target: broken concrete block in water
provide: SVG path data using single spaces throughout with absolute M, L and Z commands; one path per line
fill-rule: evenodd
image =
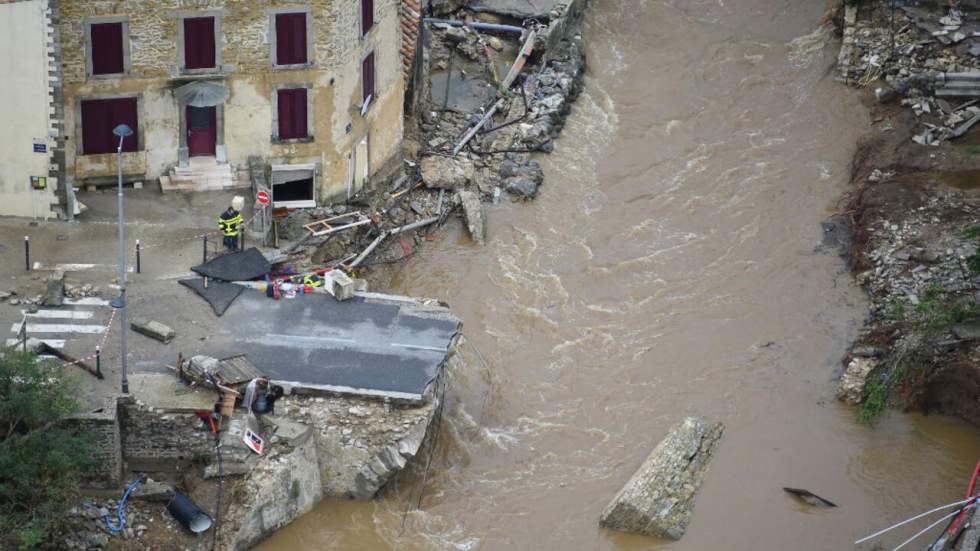
M 449 189 L 455 189 L 464 186 L 473 179 L 475 171 L 473 163 L 468 159 L 437 156 L 430 156 L 421 159 L 420 164 L 422 179 L 426 186 L 430 188 Z
M 134 331 L 164 343 L 167 344 L 172 341 L 176 334 L 173 329 L 159 322 L 149 320 L 137 319 L 132 322 L 131 326 Z
M 665 439 L 659 443 L 626 485 L 605 509 L 600 519 L 600 526 L 620 531 L 667 538 L 678 540 L 684 535 L 692 517 L 696 493 L 703 482 L 709 461 L 724 431 L 723 423 L 712 423 L 699 418 L 689 417 L 672 428 Z
M 481 245 L 485 243 L 485 226 L 482 203 L 479 197 L 475 192 L 460 190 L 457 195 L 463 209 L 467 226 L 471 236 L 475 242 Z

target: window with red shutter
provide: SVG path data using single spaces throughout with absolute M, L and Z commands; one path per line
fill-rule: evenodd
M 214 17 L 183 18 L 184 50 L 185 69 L 207 69 L 216 67 L 216 50 L 215 21 Z
M 304 64 L 308 63 L 307 22 L 307 13 L 284 13 L 275 15 L 276 35 L 276 65 L 291 65 Z
M 361 0 L 361 37 L 365 36 L 371 29 L 374 25 L 374 0 Z
M 373 51 L 362 61 L 362 101 L 366 104 L 370 98 L 374 97 L 375 91 L 375 55 Z
M 309 137 L 308 126 L 308 110 L 307 95 L 309 91 L 305 88 L 294 88 L 290 89 L 281 89 L 277 91 L 278 115 L 278 139 L 300 139 Z
M 123 152 L 133 152 L 139 149 L 138 113 L 136 97 L 98 100 L 81 100 L 82 143 L 84 155 L 115 153 L 120 139 L 111 132 L 119 124 L 125 124 L 135 131 L 133 135 L 125 138 L 123 145 Z
M 93 24 L 90 27 L 90 44 L 93 75 L 120 74 L 124 72 L 123 29 L 123 22 Z

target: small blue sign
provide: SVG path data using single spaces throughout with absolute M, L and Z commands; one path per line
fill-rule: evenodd
M 47 151 L 47 144 L 43 143 L 34 143 L 33 146 L 33 151 L 36 153 L 46 153 Z

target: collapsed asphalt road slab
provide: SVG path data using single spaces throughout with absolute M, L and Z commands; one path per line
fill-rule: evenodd
M 203 264 L 191 268 L 194 272 L 206 277 L 228 281 L 249 281 L 263 276 L 271 271 L 271 264 L 259 250 L 254 247 L 244 251 L 221 255 Z
M 461 329 L 461 322 L 453 316 L 446 307 L 405 297 L 361 293 L 347 301 L 339 302 L 327 295 L 309 294 L 290 299 L 272 300 L 256 290 L 246 289 L 218 322 L 207 353 L 215 358 L 244 354 L 261 371 L 278 384 L 291 387 L 299 393 L 304 389 L 349 395 L 392 399 L 412 403 L 422 403 L 450 353 L 454 341 Z

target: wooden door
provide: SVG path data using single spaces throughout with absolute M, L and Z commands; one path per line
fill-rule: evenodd
M 216 150 L 216 107 L 206 107 L 202 108 L 187 106 L 186 110 L 187 130 L 187 143 L 190 156 L 215 156 Z

